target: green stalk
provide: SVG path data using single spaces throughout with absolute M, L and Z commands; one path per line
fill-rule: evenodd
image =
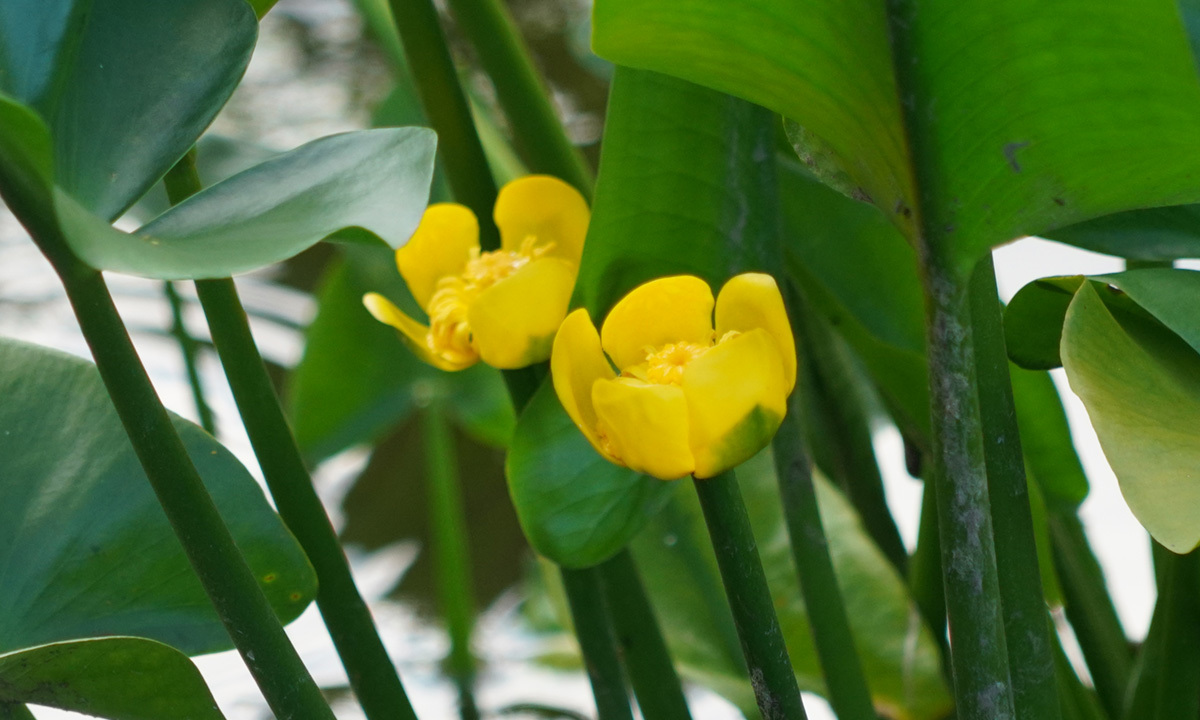
M 170 333 L 176 340 L 180 348 L 200 425 L 208 434 L 215 434 L 215 422 L 211 409 L 206 401 L 197 363 L 198 345 L 187 331 L 183 319 L 183 303 L 172 282 L 168 281 L 162 285 L 171 310 L 172 318 Z
M 1147 637 L 1138 660 L 1138 667 L 1129 691 L 1128 703 L 1122 716 L 1126 720 L 1177 720 L 1183 718 L 1196 718 L 1200 711 L 1200 654 L 1196 651 L 1200 643 L 1200 552 L 1194 551 L 1185 555 L 1165 555 L 1161 564 L 1162 577 L 1159 583 L 1160 591 Z
M 970 300 L 975 361 L 989 498 L 995 537 L 997 569 L 1007 648 L 1016 661 L 1010 664 L 1014 711 L 1020 720 L 1059 720 L 1061 711 L 1055 672 L 1050 619 L 1042 586 L 1029 501 L 1029 493 L 1011 383 L 1001 307 L 997 292 L 994 265 L 990 253 L 979 262 L 970 281 Z
M 415 713 L 374 625 L 370 612 L 358 591 L 334 529 L 317 494 L 253 338 L 246 315 L 231 278 L 195 281 L 196 288 L 216 347 L 249 438 L 280 516 L 303 548 L 319 577 L 317 604 L 354 691 L 368 719 L 415 720 Z M 192 154 L 188 154 L 163 178 L 171 203 L 176 203 L 201 189 Z
M 518 148 L 532 171 L 554 175 L 573 185 L 590 200 L 593 189 L 592 175 L 582 155 L 567 137 L 522 39 L 505 5 L 497 0 L 450 0 L 450 5 L 458 24 L 478 54 L 481 64 L 492 80 L 499 101 L 513 129 Z
M 815 404 L 829 430 L 826 451 L 829 455 L 829 476 L 838 482 L 858 512 L 868 533 L 901 575 L 906 573 L 909 557 L 887 503 L 881 474 L 874 451 L 870 414 L 861 399 L 852 368 L 854 359 L 842 340 L 822 317 L 810 310 L 806 300 L 800 292 L 792 292 L 788 295 L 798 321 L 792 322 L 800 342 L 798 353 L 807 360 L 812 381 L 810 403 Z M 823 458 L 818 454 L 817 465 Z
M 947 635 L 947 620 L 940 545 L 937 500 L 934 482 L 927 478 L 924 483 L 921 512 L 919 521 L 917 544 L 909 565 L 908 584 L 918 610 L 939 646 L 944 670 L 948 677 L 951 673 L 949 645 Z
M 927 258 L 928 347 L 933 431 L 933 467 L 947 612 L 949 622 L 957 717 L 961 720 L 1011 720 L 1014 716 L 1011 684 L 981 431 L 968 300 L 963 283 L 935 258 Z
M 757 703 L 764 720 L 801 720 L 807 718 L 797 682 L 784 641 L 747 512 L 734 472 L 730 470 L 712 478 L 695 480 L 694 484 L 704 515 L 750 676 Z
M 1051 542 L 1055 566 L 1061 582 L 1066 616 L 1075 631 L 1101 704 L 1110 717 L 1120 717 L 1125 705 L 1125 692 L 1134 667 L 1130 646 L 1106 586 L 1102 570 L 1089 546 L 1080 521 L 1074 514 L 1051 513 L 1049 518 Z
M 573 622 L 595 698 L 599 720 L 632 720 L 632 714 L 623 674 L 605 604 L 604 590 L 599 570 L 593 567 L 584 569 L 561 568 L 561 574 L 568 599 Z
M 680 681 L 658 623 L 633 559 L 628 549 L 624 549 L 599 567 L 604 585 L 605 595 L 619 645 L 623 653 L 633 689 L 643 716 L 648 720 L 690 720 L 691 716 Z
M 24 704 L 0 704 L 0 720 L 35 720 L 34 716 Z
M 334 716 L 287 637 L 225 525 L 152 386 L 113 303 L 101 273 L 74 259 L 61 236 L 35 236 L 40 245 L 53 248 L 49 251 L 110 396 L 148 478 L 199 579 L 276 717 L 334 720 Z
M 467 523 L 463 505 L 458 466 L 451 429 L 442 400 L 435 396 L 422 415 L 422 425 L 433 537 L 432 550 L 440 605 L 450 639 L 449 670 L 457 685 L 460 699 L 460 713 L 463 720 L 477 720 L 480 716 L 473 696 L 476 662 L 471 649 L 471 638 L 475 615 L 466 529 Z
M 1104 712 L 1094 691 L 1081 682 L 1064 651 L 1057 635 L 1053 637 L 1054 645 L 1055 673 L 1061 690 L 1060 695 L 1063 720 L 1108 720 L 1109 716 Z
M 455 198 L 475 212 L 479 221 L 481 246 L 484 251 L 499 248 L 499 235 L 492 218 L 497 191 L 450 52 L 432 0 L 389 0 L 411 73 L 430 125 L 438 134 L 439 153 Z
M 797 394 L 793 394 L 783 423 L 773 441 L 777 477 L 792 551 L 815 645 L 828 691 L 828 700 L 840 720 L 876 720 L 876 714 L 850 626 L 822 522 L 808 455 L 800 422 L 801 404 Z

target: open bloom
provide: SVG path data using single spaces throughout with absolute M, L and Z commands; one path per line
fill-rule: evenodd
M 665 480 L 693 474 L 699 478 L 711 477 L 735 466 L 764 448 L 780 425 L 796 376 L 796 357 L 793 337 L 778 287 L 768 274 L 747 273 L 728 280 L 715 302 L 709 285 L 694 276 L 665 277 L 637 287 L 612 308 L 599 334 L 584 308 L 572 312 L 563 323 L 554 342 L 551 367 L 555 390 L 564 408 L 598 452 L 614 462 Z
M 567 311 L 591 214 L 584 198 L 573 187 L 554 177 L 534 175 L 515 180 L 499 191 L 493 217 L 501 235 L 502 247 L 497 251 L 480 252 L 478 220 L 469 208 L 450 202 L 429 206 L 411 240 L 396 252 L 397 267 L 413 296 L 429 317 L 428 326 L 410 317 L 383 296 L 369 292 L 362 301 L 375 318 L 398 329 L 419 358 L 443 370 L 462 370 L 480 360 L 500 369 L 514 369 L 545 360 L 549 356 L 553 337 Z

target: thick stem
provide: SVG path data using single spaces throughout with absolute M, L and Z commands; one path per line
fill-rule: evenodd
M 492 214 L 497 192 L 472 116 L 432 0 L 389 0 L 413 79 L 431 127 L 437 132 L 439 152 L 455 198 L 473 210 L 479 221 L 482 250 L 493 250 L 499 247 L 499 234 L 492 220 Z
M 197 292 L 240 413 L 270 491 L 281 517 L 305 550 L 320 580 L 317 604 L 363 710 L 371 720 L 390 718 L 414 720 L 415 713 L 374 625 L 370 612 L 358 591 L 336 533 L 317 494 L 250 331 L 248 320 L 231 279 L 196 281 Z
M 981 259 L 970 281 L 972 331 L 990 505 L 995 535 L 995 550 L 1007 648 L 1012 657 L 1019 660 L 1010 665 L 1014 709 L 1019 720 L 1059 720 L 1061 713 L 1055 672 L 1051 624 L 1041 581 L 1024 462 L 1009 371 L 1001 307 L 997 292 L 993 261 L 990 254 Z
M 1162 557 L 1159 594 L 1150 628 L 1139 658 L 1137 671 L 1130 686 L 1128 703 L 1122 716 L 1125 720 L 1175 720 L 1181 718 L 1196 718 L 1200 710 L 1200 655 L 1196 652 L 1200 643 L 1200 551 L 1179 555 L 1168 552 Z
M 196 288 L 216 347 L 241 416 L 271 494 L 282 519 L 300 543 L 318 575 L 319 585 L 317 604 L 361 706 L 370 720 L 416 720 L 414 711 L 374 625 L 370 612 L 358 591 L 336 533 L 317 494 L 253 338 L 232 278 L 196 281 Z M 192 151 L 163 178 L 171 203 L 179 202 L 201 189 Z
M 274 713 L 277 717 L 333 720 L 333 716 L 320 691 L 305 668 L 230 535 L 149 380 L 119 316 L 101 274 L 64 254 L 59 254 L 55 265 L 111 398 L 149 480 L 198 577 Z
M 632 720 L 632 713 L 623 673 L 605 603 L 604 589 L 598 568 L 582 569 L 561 568 L 561 574 L 577 636 L 593 691 L 599 720 Z
M 432 550 L 440 604 L 450 640 L 449 669 L 459 689 L 461 717 L 465 720 L 477 720 L 479 715 L 474 698 L 475 659 L 471 649 L 471 642 L 475 613 L 466 529 L 467 523 L 463 505 L 458 465 L 451 428 L 441 398 L 434 397 L 423 413 L 422 422 L 425 461 L 433 536 Z
M 171 335 L 175 337 L 180 349 L 198 417 L 199 423 L 208 433 L 215 434 L 215 421 L 211 410 L 206 400 L 198 368 L 198 344 L 187 331 L 183 318 L 183 303 L 172 282 L 166 281 L 163 286 L 165 296 L 169 304 L 172 316 Z
M 813 637 L 828 691 L 828 700 L 840 720 L 875 720 L 877 716 L 852 632 L 826 539 L 800 420 L 800 399 L 793 394 L 788 412 L 773 442 L 778 482 L 793 555 Z
M 1119 717 L 1125 705 L 1125 695 L 1133 667 L 1133 658 L 1130 646 L 1108 591 L 1102 569 L 1089 546 L 1080 521 L 1074 514 L 1056 513 L 1049 517 L 1051 546 L 1064 597 L 1065 613 L 1075 632 L 1101 704 L 1110 717 Z
M 757 703 L 764 720 L 795 720 L 807 718 L 801 696 L 780 627 L 744 502 L 733 470 L 712 478 L 695 480 L 695 486 L 706 522 L 750 676 Z
M 927 323 L 933 441 L 933 474 L 937 497 L 943 576 L 950 633 L 957 716 L 960 720 L 1011 720 L 1014 716 L 1008 657 L 998 579 L 991 511 L 984 461 L 968 299 L 965 285 L 939 257 L 926 250 Z
M 690 720 L 691 716 L 679 677 L 673 663 L 658 622 L 643 585 L 633 558 L 628 549 L 624 549 L 599 567 L 603 581 L 606 600 L 613 621 L 615 633 L 627 667 L 633 689 L 643 716 L 647 720 Z
M 480 62 L 492 80 L 499 101 L 512 127 L 518 148 L 532 171 L 554 175 L 569 183 L 590 199 L 593 187 L 592 175 L 581 153 L 569 140 L 515 25 L 504 4 L 498 0 L 451 0 L 450 4 L 459 27 L 468 38 L 478 54 Z

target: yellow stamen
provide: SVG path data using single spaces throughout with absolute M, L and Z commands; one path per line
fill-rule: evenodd
M 500 250 L 481 252 L 475 247 L 461 274 L 442 277 L 438 280 L 426 311 L 430 321 L 430 331 L 427 340 L 430 350 L 453 362 L 468 362 L 477 359 L 478 353 L 472 345 L 472 334 L 467 318 L 470 304 L 484 291 L 550 251 L 554 243 L 539 244 L 536 236 L 530 235 L 524 238 L 518 251 Z

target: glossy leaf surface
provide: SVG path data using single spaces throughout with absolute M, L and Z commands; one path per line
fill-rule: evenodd
M 131 637 L 111 637 L 54 643 L 0 655 L 0 702 L 30 703 L 113 720 L 223 720 L 222 715 L 198 670 L 185 655 L 170 647 L 151 640 Z
M 903 582 L 869 537 L 848 502 L 822 478 L 817 480 L 817 491 L 822 517 L 858 649 L 877 708 L 888 716 L 915 720 L 941 718 L 952 703 L 941 675 L 938 650 L 929 631 L 919 621 Z M 655 607 L 666 609 L 659 614 L 671 649 L 685 674 L 726 696 L 740 707 L 754 706 L 751 691 L 700 509 L 691 488 L 681 487 L 669 504 L 634 542 L 633 550 Z M 749 509 L 758 545 L 790 655 L 803 689 L 822 693 L 823 683 L 801 597 L 781 512 L 770 454 L 766 451 L 738 468 L 739 481 Z
M 188 150 L 223 105 L 242 76 L 255 42 L 258 27 L 253 12 L 244 0 L 182 0 L 171 2 L 146 2 L 142 0 L 17 0 L 0 6 L 0 92 L 38 112 L 50 131 L 55 182 L 84 208 L 105 220 L 112 220 L 133 203 Z
M 761 103 L 797 122 L 865 196 L 870 198 L 910 239 L 917 239 L 912 217 L 920 205 L 922 230 L 963 278 L 989 246 L 1126 209 L 1197 202 L 1200 196 L 1194 177 L 1200 169 L 1200 84 L 1178 9 L 1172 0 L 1104 4 L 1073 0 L 1048 6 L 1028 0 L 995 4 L 941 0 L 892 4 L 862 0 L 821 0 L 801 6 L 782 0 L 729 3 L 719 0 L 599 0 L 594 11 L 594 46 L 599 54 L 617 63 L 669 73 Z
M 433 166 L 435 135 L 423 127 L 360 131 L 322 138 L 266 161 L 206 189 L 170 209 L 132 234 L 119 231 L 85 211 L 64 193 L 56 193 L 55 203 L 60 223 L 73 250 L 93 267 L 162 279 L 225 277 L 285 260 L 339 230 L 352 227 L 368 230 L 394 247 L 402 245 L 416 228 L 427 201 Z
M 230 648 L 232 644 L 188 562 L 142 470 L 95 367 L 87 361 L 16 341 L 0 341 L 0 496 L 0 608 L 0 652 L 64 640 L 105 635 L 134 635 L 152 638 L 193 654 Z M 267 503 L 259 486 L 229 452 L 195 425 L 176 417 L 175 425 L 230 530 L 278 615 L 286 622 L 296 618 L 316 594 L 316 576 L 296 542 Z
M 506 463 L 510 494 L 526 537 L 538 553 L 566 567 L 586 567 L 600 563 L 625 546 L 668 499 L 675 484 L 655 479 L 613 464 L 596 452 L 563 409 L 550 382 L 544 382 L 520 416 Z

